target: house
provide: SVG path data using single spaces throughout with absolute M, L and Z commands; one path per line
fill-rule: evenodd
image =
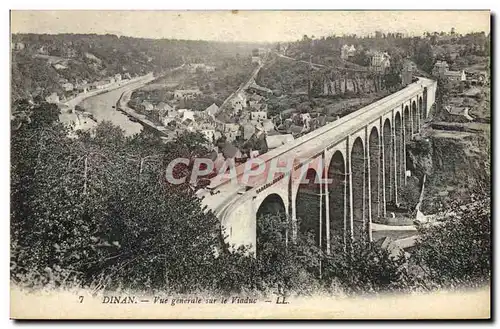
M 385 52 L 376 51 L 372 53 L 370 65 L 372 69 L 378 72 L 382 72 L 389 68 L 390 66 L 390 56 Z
M 115 74 L 114 76 L 114 80 L 117 82 L 121 81 L 122 79 L 122 75 L 118 73 L 119 74 Z
M 141 108 L 143 112 L 147 113 L 151 113 L 154 109 L 154 106 L 149 102 L 145 100 L 140 104 L 140 108 Z
M 67 92 L 72 91 L 74 89 L 74 85 L 72 83 L 66 82 L 61 85 L 62 89 Z
M 215 116 L 219 111 L 220 110 L 218 106 L 214 103 L 211 105 L 206 109 L 205 108 L 205 113 L 211 117 L 215 117 Z
M 96 88 L 94 89 L 105 89 L 107 87 L 107 83 L 106 82 L 101 80 L 101 81 L 94 82 L 92 85 Z
M 173 118 L 177 115 L 177 111 L 172 107 L 168 104 L 164 102 L 159 102 L 156 107 L 158 111 L 158 114 L 160 119 L 166 116 L 166 117 Z
M 188 90 L 175 90 L 174 93 L 174 99 L 178 100 L 182 100 L 182 99 L 186 100 L 189 99 L 193 99 L 198 96 L 203 94 L 202 93 L 199 89 L 190 89 Z
M 446 71 L 444 74 L 444 76 L 448 78 L 451 81 L 466 81 L 466 77 L 465 72 L 464 70 L 460 71 Z
M 254 133 L 255 133 L 255 129 L 256 129 L 254 125 L 250 123 L 246 123 L 241 125 L 241 131 L 240 136 L 242 136 L 245 141 L 251 138 Z
M 16 42 L 18 43 L 14 43 L 12 48 L 14 49 L 12 50 L 17 50 L 17 51 L 25 49 L 25 44 L 21 42 Z
M 217 132 L 213 129 L 203 129 L 198 131 L 202 134 L 203 134 L 206 139 L 210 144 L 214 142 L 215 140 L 215 132 Z
M 278 135 L 266 136 L 265 139 L 268 151 L 269 150 L 270 150 L 281 146 L 290 143 L 294 141 L 294 139 L 293 135 L 289 134 L 280 134 Z
M 270 95 L 273 93 L 271 89 L 261 86 L 256 83 L 254 79 L 253 78 L 250 84 L 247 89 L 250 91 L 251 91 L 256 94 L 263 95 Z
M 224 131 L 224 133 L 227 139 L 227 141 L 231 142 L 235 140 L 239 135 L 240 137 L 240 126 L 239 124 L 231 123 L 227 123 L 229 124 L 225 124 Z
M 59 96 L 55 92 L 45 98 L 46 102 L 56 104 L 54 103 L 59 103 L 60 99 L 59 101 Z
M 250 114 L 251 121 L 252 120 L 258 121 L 262 120 L 267 119 L 267 112 L 265 111 L 252 111 Z
M 251 58 L 251 62 L 254 63 L 261 64 L 261 58 L 257 56 L 252 56 Z
M 304 127 L 305 129 L 309 130 L 310 128 L 310 123 L 312 118 L 311 117 L 310 113 L 301 113 L 299 116 L 300 121 Z
M 66 66 L 59 63 L 57 63 L 52 66 L 57 70 L 63 70 L 68 68 Z
M 217 69 L 213 66 L 207 65 L 203 63 L 192 63 L 186 65 L 186 68 L 189 73 L 195 73 L 199 70 L 205 72 L 213 72 Z
M 90 85 L 88 84 L 79 84 L 76 88 L 76 90 L 80 93 L 87 93 L 90 89 Z
M 272 131 L 275 130 L 275 126 L 271 119 L 267 119 L 262 122 L 262 126 L 263 130 L 267 133 Z
M 191 121 L 195 122 L 194 112 L 190 110 L 186 109 L 180 109 L 176 111 L 181 118 L 182 123 L 183 122 L 187 120 L 191 120 Z
M 231 101 L 232 107 L 234 112 L 239 112 L 246 108 L 247 102 L 246 96 L 242 93 L 238 93 Z
M 75 49 L 68 47 L 66 48 L 65 48 L 64 52 L 64 56 L 68 58 L 73 58 L 77 56 L 77 51 Z
M 347 60 L 355 56 L 356 50 L 357 49 L 353 46 L 355 45 L 348 45 L 346 44 L 342 46 L 341 51 L 341 59 L 346 60 Z
M 46 46 L 42 46 L 37 50 L 38 54 L 47 55 L 48 55 L 48 50 Z
M 444 77 L 445 73 L 449 70 L 449 66 L 447 62 L 445 61 L 437 61 L 434 65 L 432 72 L 432 76 L 433 75 L 437 77 Z
M 447 105 L 449 106 L 445 106 L 445 108 L 449 115 L 454 116 L 452 117 L 457 117 L 462 120 L 459 121 L 472 121 L 475 119 L 469 115 L 469 112 L 470 108 L 468 107 L 463 107 L 451 105 Z

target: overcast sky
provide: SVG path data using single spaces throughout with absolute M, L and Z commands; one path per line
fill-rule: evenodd
M 290 41 L 299 39 L 305 34 L 319 37 L 334 34 L 353 33 L 361 35 L 378 31 L 407 33 L 420 36 L 424 31 L 450 31 L 453 26 L 457 32 L 463 34 L 473 31 L 490 31 L 490 13 L 485 11 L 350 11 L 239 11 L 235 13 L 227 11 L 73 11 L 11 11 L 11 32 L 16 33 L 83 33 L 112 34 L 137 37 L 234 41 L 255 41 L 259 42 Z

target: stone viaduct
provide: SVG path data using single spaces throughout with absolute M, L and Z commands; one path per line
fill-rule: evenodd
M 405 145 L 421 128 L 423 121 L 428 117 L 430 108 L 434 104 L 437 85 L 435 81 L 420 77 L 417 82 L 411 84 L 399 91 L 309 133 L 290 143 L 277 148 L 259 157 L 215 177 L 205 189 L 198 191 L 204 205 L 213 210 L 221 221 L 230 244 L 238 245 L 251 245 L 255 252 L 257 221 L 263 214 L 279 212 L 286 215 L 293 228 L 289 238 L 294 239 L 298 230 L 312 231 L 319 246 L 329 254 L 332 239 L 339 239 L 345 243 L 350 238 L 371 240 L 371 224 L 373 219 L 386 216 L 388 206 L 398 204 L 402 187 L 406 184 L 406 166 Z M 257 171 L 257 161 L 264 164 L 265 170 Z M 253 180 L 240 179 L 246 175 L 252 175 Z

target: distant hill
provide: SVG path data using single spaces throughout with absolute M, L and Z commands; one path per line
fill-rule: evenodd
M 56 35 L 38 34 L 13 34 L 11 42 L 12 56 L 12 99 L 28 98 L 38 95 L 45 96 L 53 92 L 62 93 L 61 84 L 65 81 L 73 83 L 83 80 L 91 82 L 119 73 L 123 74 L 140 75 L 152 71 L 157 73 L 184 63 L 206 62 L 218 65 L 228 58 L 236 56 L 250 56 L 253 49 L 260 44 L 217 42 L 185 40 L 151 39 L 124 37 L 119 37 L 115 35 L 77 34 L 60 34 Z

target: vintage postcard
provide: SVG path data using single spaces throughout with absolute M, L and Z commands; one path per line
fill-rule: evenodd
M 11 11 L 10 269 L 11 319 L 489 319 L 491 271 L 491 56 L 490 11 L 472 11 L 17 11 Z

